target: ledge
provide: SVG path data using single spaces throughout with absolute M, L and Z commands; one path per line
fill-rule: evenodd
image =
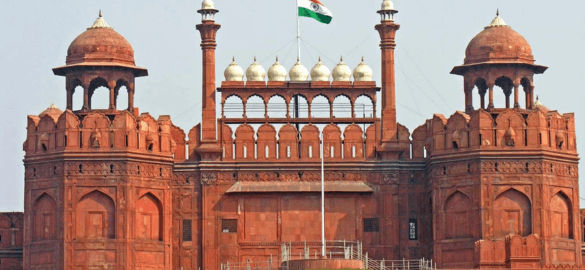
M 261 193 L 284 192 L 301 192 L 306 193 L 321 192 L 321 182 L 259 182 L 241 181 L 236 183 L 228 189 L 226 193 Z M 361 193 L 370 193 L 374 191 L 362 181 L 336 181 L 334 182 L 325 182 L 325 192 Z

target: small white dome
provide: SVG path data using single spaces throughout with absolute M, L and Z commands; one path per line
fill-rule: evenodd
M 319 60 L 318 62 L 312 69 L 310 73 L 311 74 L 311 78 L 313 82 L 318 81 L 329 81 L 330 74 L 330 70 L 321 62 L 321 58 L 319 56 Z
M 389 0 L 384 0 L 381 6 L 381 10 L 394 10 L 394 6 L 392 2 Z
M 209 0 L 204 0 L 202 3 L 202 9 L 215 9 L 213 1 Z
M 250 65 L 246 71 L 246 73 L 247 81 L 264 81 L 266 73 L 264 69 L 257 61 L 256 57 L 254 57 L 254 62 Z
M 357 81 L 372 81 L 373 73 L 371 68 L 364 62 L 364 58 L 362 56 L 362 62 L 355 68 L 353 72 L 354 80 Z
M 343 58 L 341 56 L 340 61 L 340 63 L 332 70 L 333 81 L 349 81 L 351 80 L 352 72 L 350 68 L 343 62 Z
M 287 73 L 286 68 L 279 63 L 278 56 L 276 58 L 276 62 L 270 67 L 268 71 L 268 75 L 269 81 L 286 81 Z
M 290 80 L 293 82 L 303 82 L 307 81 L 309 74 L 308 70 L 302 65 L 299 58 L 297 58 L 297 61 L 295 65 L 290 69 L 289 74 Z
M 243 81 L 244 74 L 244 70 L 235 62 L 235 58 L 234 57 L 232 63 L 228 66 L 224 72 L 224 74 L 226 81 Z

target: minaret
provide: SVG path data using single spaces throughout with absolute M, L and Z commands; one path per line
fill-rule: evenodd
M 201 9 L 196 11 L 202 15 L 202 22 L 195 27 L 199 30 L 201 35 L 202 63 L 203 67 L 202 74 L 202 119 L 201 146 L 198 151 L 203 159 L 217 159 L 222 152 L 217 143 L 216 94 L 215 75 L 215 61 L 216 35 L 221 26 L 215 22 L 215 14 L 219 12 L 215 7 L 211 0 L 204 0 Z M 215 156 L 216 152 L 220 154 Z
M 395 84 L 394 50 L 396 46 L 395 39 L 396 31 L 401 27 L 394 22 L 394 14 L 399 13 L 394 8 L 393 3 L 389 0 L 384 0 L 381 8 L 378 12 L 381 16 L 381 22 L 375 28 L 379 33 L 381 40 L 380 46 L 382 57 L 382 98 L 381 133 L 381 142 L 385 143 L 396 140 L 397 125 L 396 122 Z

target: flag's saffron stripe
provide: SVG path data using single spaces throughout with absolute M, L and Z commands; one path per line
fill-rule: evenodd
M 318 4 L 322 6 L 324 6 L 322 3 L 317 0 L 308 0 L 314 3 Z
M 299 7 L 299 16 L 313 18 L 320 22 L 327 24 L 331 23 L 332 17 L 317 13 L 308 9 L 301 7 Z

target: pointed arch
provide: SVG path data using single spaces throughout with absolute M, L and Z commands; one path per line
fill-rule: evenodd
M 236 148 L 235 153 L 235 159 L 240 159 L 251 160 L 255 159 L 255 132 L 253 127 L 247 124 L 243 124 L 238 126 L 235 132 L 235 144 Z
M 281 127 L 278 134 L 279 154 L 279 159 L 290 159 L 294 160 L 299 158 L 298 150 L 298 131 L 294 126 L 290 124 L 286 124 Z
M 35 201 L 33 207 L 34 211 L 33 224 L 33 237 L 34 241 L 38 241 L 56 239 L 57 232 L 56 229 L 56 217 L 57 213 L 56 208 L 56 202 L 53 197 L 46 193 L 42 193 Z
M 162 204 L 158 198 L 149 192 L 139 198 L 136 204 L 136 238 L 141 239 L 163 241 L 163 211 Z
M 78 201 L 76 209 L 77 211 L 76 235 L 78 238 L 89 239 L 115 239 L 115 213 L 115 204 L 112 198 L 98 190 L 95 190 L 85 195 Z
M 551 220 L 551 237 L 573 239 L 573 228 L 572 207 L 571 201 L 567 195 L 563 192 L 559 191 L 552 197 L 550 202 Z
M 264 124 L 258 128 L 257 135 L 258 155 L 258 159 L 276 159 L 277 147 L 276 134 L 277 134 L 276 130 L 273 125 L 269 124 Z
M 469 197 L 461 191 L 457 190 L 446 199 L 444 204 L 445 218 L 445 235 L 447 239 L 465 238 L 472 237 L 472 227 L 471 218 L 472 203 Z
M 503 237 L 510 234 L 516 234 L 522 236 L 529 236 L 532 232 L 532 220 L 531 203 L 528 197 L 524 194 L 516 189 L 510 188 L 497 196 L 494 202 L 494 237 Z
M 329 124 L 323 128 L 323 142 L 324 146 L 323 151 L 324 157 L 325 159 L 338 158 L 342 158 L 342 141 L 341 136 L 342 132 L 338 125 L 334 124 Z

